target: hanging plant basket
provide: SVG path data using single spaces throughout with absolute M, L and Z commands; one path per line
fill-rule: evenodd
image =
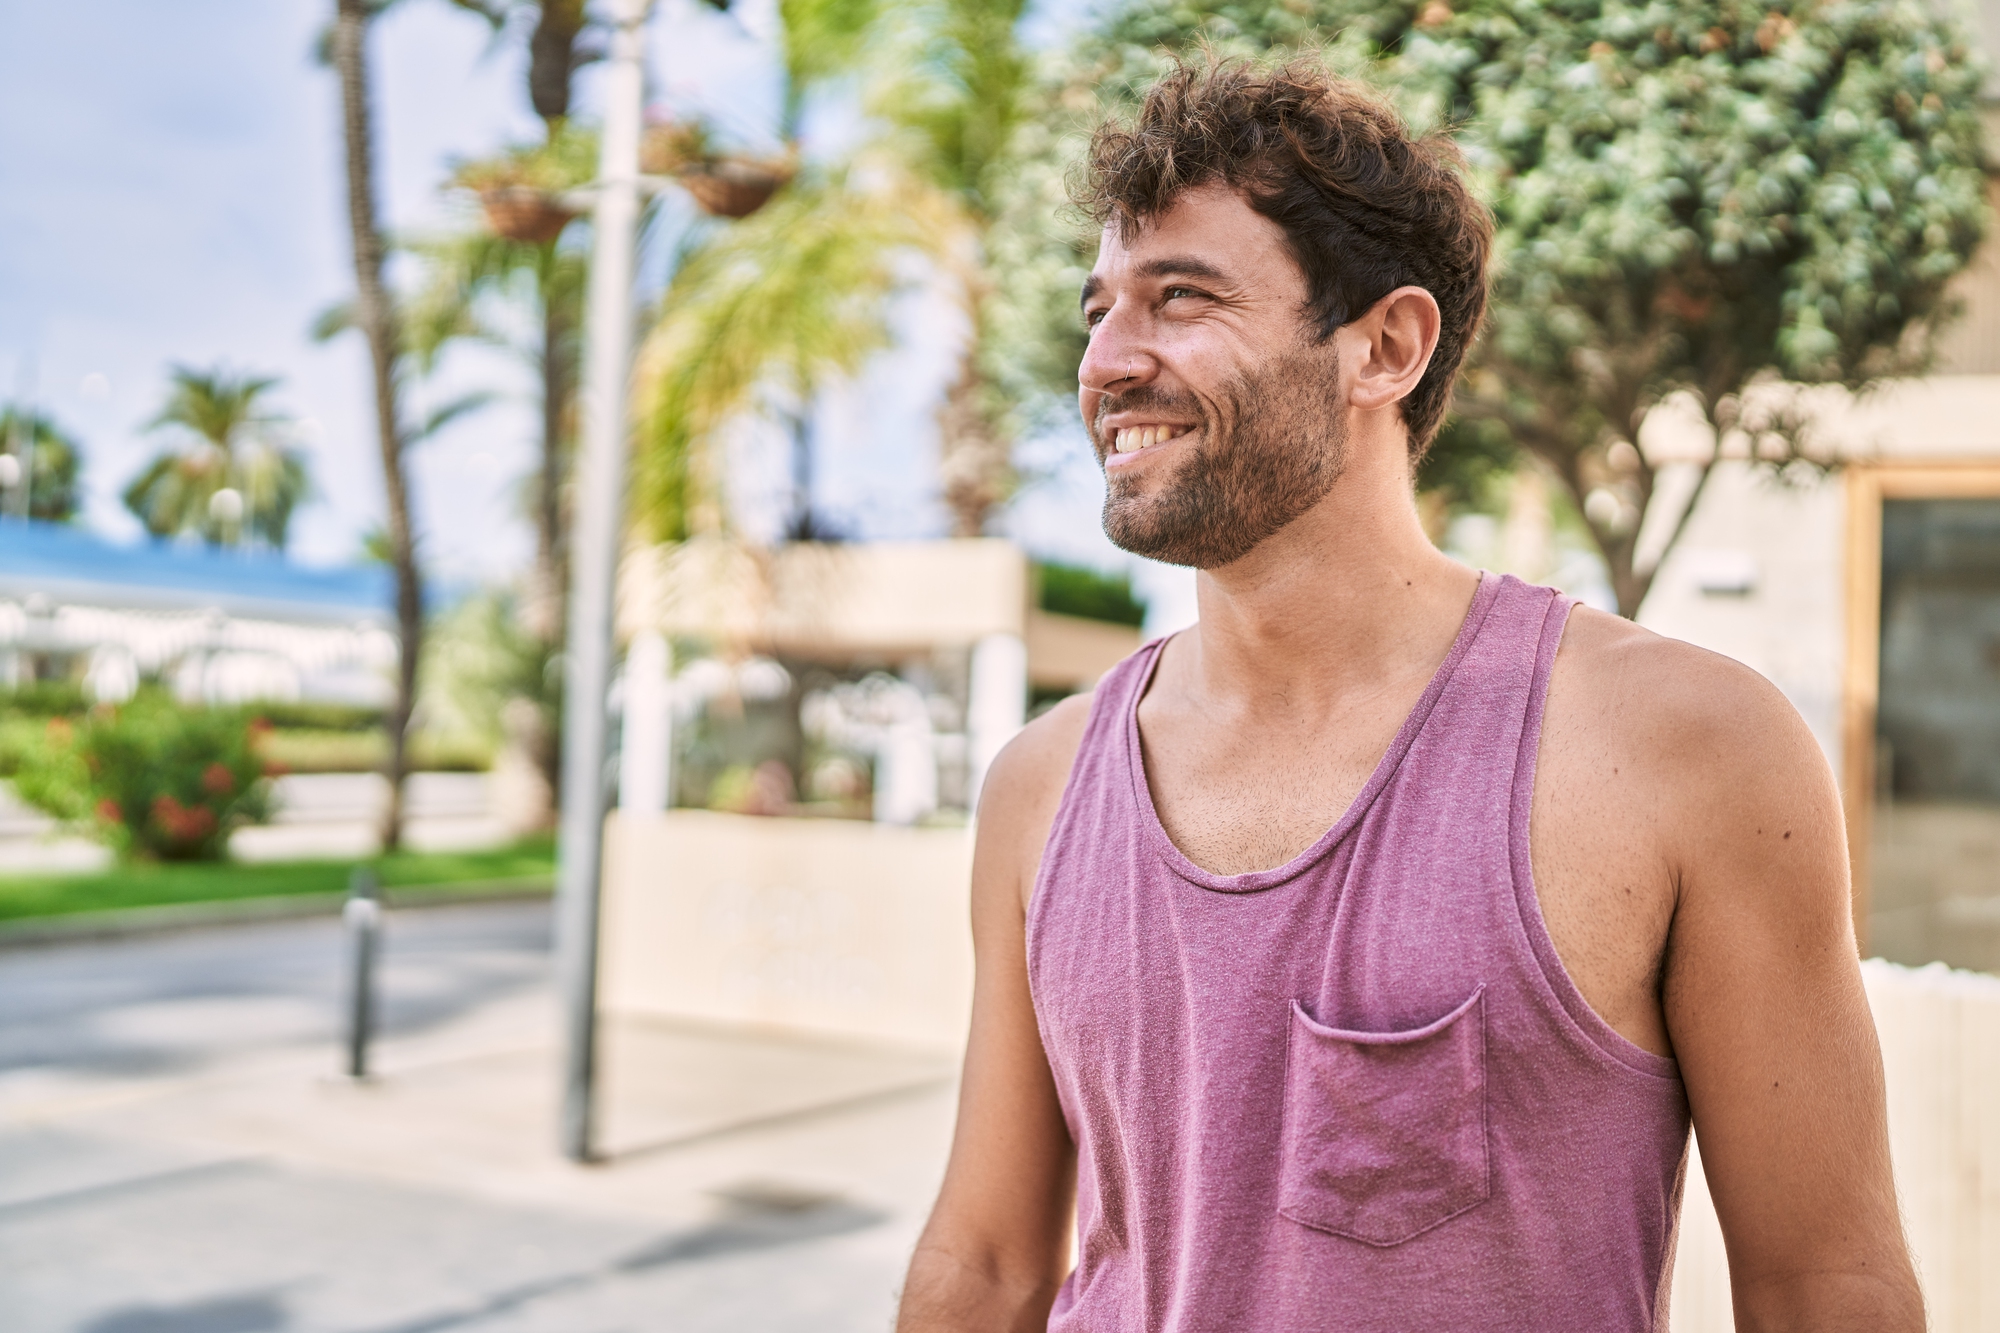
M 496 234 L 508 240 L 526 244 L 542 245 L 554 241 L 577 214 L 548 192 L 526 185 L 496 186 L 479 191 L 480 202 L 489 226 Z
M 722 158 L 684 166 L 678 173 L 680 181 L 704 211 L 713 216 L 741 219 L 755 213 L 794 175 L 794 168 L 790 162 L 739 158 Z
M 640 152 L 640 169 L 644 175 L 671 176 L 699 167 L 716 156 L 711 150 L 707 130 L 698 122 L 665 121 L 649 125 L 642 134 Z

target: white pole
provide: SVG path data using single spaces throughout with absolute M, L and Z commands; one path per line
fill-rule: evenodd
M 605 75 L 606 99 L 588 300 L 582 403 L 583 432 L 572 533 L 572 581 L 566 658 L 557 916 L 558 962 L 565 1044 L 561 1147 L 571 1160 L 589 1161 L 593 1156 L 599 896 L 606 790 L 607 695 L 612 647 L 613 586 L 624 527 L 623 493 L 626 465 L 626 409 L 633 324 L 633 276 L 639 203 L 637 179 L 642 116 L 644 28 L 651 0 L 613 0 L 614 30 Z
M 1021 730 L 1025 722 L 1028 687 L 1028 667 L 1025 643 L 1018 635 L 994 634 L 982 638 L 975 646 L 971 659 L 967 724 L 971 773 L 968 803 L 975 809 L 986 771 L 1001 748 Z
M 625 662 L 619 792 L 620 818 L 663 814 L 670 804 L 672 728 L 671 649 L 663 635 L 648 629 L 633 636 Z

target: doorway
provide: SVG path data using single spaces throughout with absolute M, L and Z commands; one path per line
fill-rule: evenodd
M 1939 960 L 1951 966 L 2000 973 L 2000 469 L 1868 469 L 1851 481 L 1850 602 L 1850 699 L 1857 704 L 1848 734 L 1847 792 L 1856 876 L 1856 927 L 1865 953 L 1916 966 Z

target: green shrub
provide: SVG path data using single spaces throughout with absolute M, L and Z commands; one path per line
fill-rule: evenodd
M 1090 568 L 1052 563 L 1038 562 L 1034 570 L 1037 587 L 1037 605 L 1044 611 L 1134 627 L 1143 625 L 1147 607 L 1132 592 L 1129 574 L 1110 575 Z
M 97 707 L 77 719 L 51 718 L 39 742 L 21 755 L 13 780 L 21 799 L 103 841 L 124 857 L 166 860 L 216 860 L 225 855 L 228 836 L 235 828 L 269 817 L 269 793 L 264 762 L 256 748 L 257 726 L 236 710 L 183 706 L 160 692 L 148 689 L 122 705 Z
M 386 709 L 379 707 L 328 702 L 267 700 L 241 705 L 241 711 L 247 716 L 260 719 L 273 728 L 336 732 L 364 732 L 380 730 L 386 723 Z
M 0 715 L 44 717 L 77 713 L 88 707 L 89 700 L 80 681 L 50 680 L 24 683 L 0 694 Z

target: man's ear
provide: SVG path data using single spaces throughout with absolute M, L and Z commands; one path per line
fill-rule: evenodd
M 1363 410 L 1385 409 L 1411 394 L 1423 378 L 1438 341 L 1442 315 L 1431 293 L 1418 286 L 1403 286 L 1383 296 L 1360 317 L 1343 328 L 1342 359 L 1353 366 L 1349 397 L 1352 406 Z

